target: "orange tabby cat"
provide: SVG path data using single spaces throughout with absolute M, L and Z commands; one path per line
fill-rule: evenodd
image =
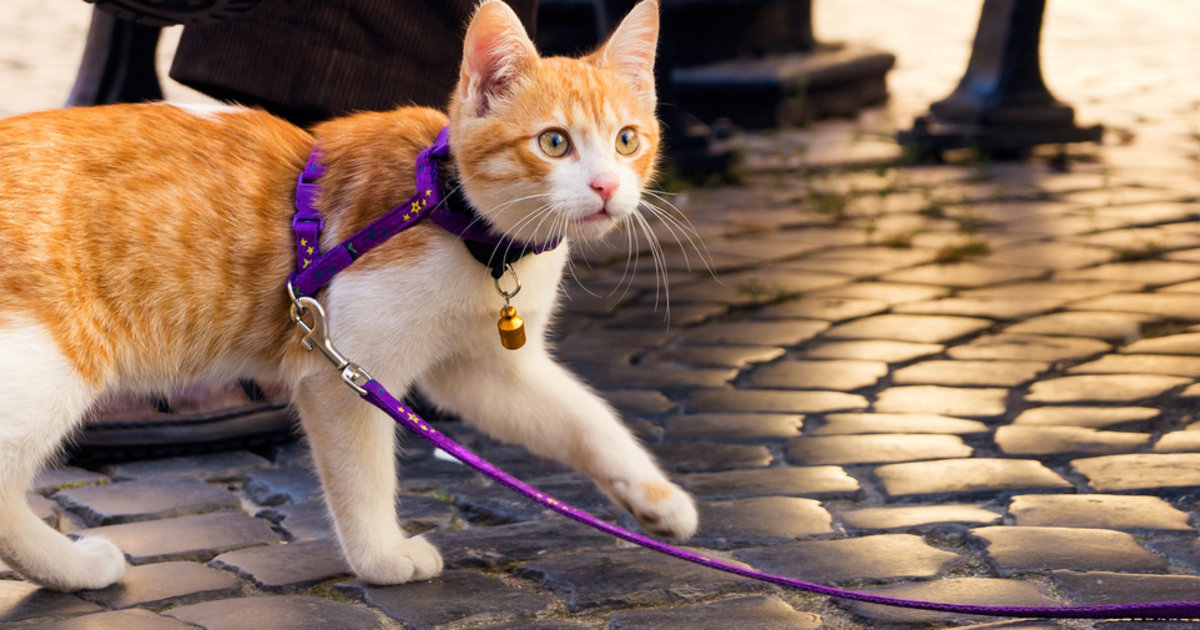
M 311 134 L 262 112 L 234 107 L 199 109 L 152 103 L 45 112 L 0 121 L 0 442 L 0 556 L 30 580 L 61 590 L 104 587 L 122 578 L 126 565 L 119 549 L 96 536 L 70 541 L 38 519 L 24 501 L 30 480 L 99 395 L 119 387 L 157 391 L 195 379 L 273 376 L 291 383 L 344 553 L 359 577 L 386 585 L 435 576 L 443 567 L 438 551 L 421 537 L 406 537 L 395 515 L 394 424 L 356 396 L 320 358 L 300 350 L 283 285 L 295 261 L 290 227 L 295 180 L 318 141 L 327 170 L 318 204 L 328 223 L 321 239 L 326 250 L 412 194 L 414 157 L 448 122 L 454 161 L 466 197 L 496 232 L 527 242 L 595 239 L 634 216 L 654 167 L 659 138 L 652 71 L 658 26 L 655 0 L 641 1 L 601 49 L 582 59 L 540 58 L 511 9 L 497 0 L 482 3 L 467 29 L 460 80 L 447 115 L 423 107 L 356 115 L 318 125 Z M 397 392 L 414 385 L 441 407 L 458 413 L 490 434 L 579 468 L 651 532 L 684 539 L 695 531 L 698 518 L 691 498 L 667 479 L 608 406 L 550 357 L 545 339 L 569 245 L 522 259 L 513 265 L 524 287 L 518 300 L 530 342 L 517 352 L 503 349 L 496 338 L 496 317 L 502 304 L 488 272 L 454 236 L 426 220 L 365 255 L 320 294 L 340 349 Z

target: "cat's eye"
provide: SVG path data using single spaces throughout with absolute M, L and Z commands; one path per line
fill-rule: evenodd
M 637 151 L 639 147 L 639 139 L 636 131 L 631 127 L 625 127 L 618 133 L 616 141 L 616 148 L 618 152 L 624 155 L 631 155 Z
M 558 130 L 548 130 L 539 135 L 539 143 L 540 147 L 545 154 L 554 158 L 561 158 L 568 154 L 570 150 L 570 140 L 566 133 Z

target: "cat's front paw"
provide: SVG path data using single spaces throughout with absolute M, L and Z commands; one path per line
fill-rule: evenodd
M 357 575 L 366 582 L 378 585 L 400 584 L 416 580 L 423 580 L 435 577 L 442 572 L 443 564 L 442 558 L 437 548 L 420 536 L 400 540 L 368 557 L 350 561 Z
M 612 491 L 618 503 L 631 514 L 643 530 L 656 536 L 677 541 L 686 540 L 694 534 L 698 526 L 698 514 L 692 497 L 676 485 L 666 480 L 652 480 L 636 482 L 615 479 L 612 483 Z
M 84 537 L 72 542 L 71 548 L 75 555 L 70 561 L 69 570 L 60 573 L 48 575 L 43 579 L 34 579 L 50 589 L 67 592 L 88 589 L 102 589 L 116 583 L 124 577 L 126 570 L 125 556 L 121 550 L 108 540 L 97 537 Z

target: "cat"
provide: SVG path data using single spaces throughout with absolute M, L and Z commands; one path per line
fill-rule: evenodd
M 327 220 L 321 243 L 326 250 L 414 193 L 414 158 L 448 124 L 453 163 L 465 197 L 496 233 L 535 243 L 564 238 L 563 245 L 512 264 L 524 288 L 514 300 L 526 322 L 528 345 L 514 352 L 499 345 L 495 323 L 503 303 L 488 272 L 452 234 L 425 220 L 363 256 L 318 295 L 329 314 L 331 334 L 341 350 L 396 393 L 414 386 L 440 408 L 459 414 L 489 434 L 581 470 L 650 533 L 679 541 L 695 533 L 698 518 L 693 499 L 667 477 L 607 404 L 552 357 L 546 338 L 571 244 L 600 238 L 637 214 L 644 188 L 655 173 L 659 140 L 653 68 L 659 21 L 656 0 L 642 0 L 595 53 L 579 58 L 540 57 L 513 11 L 500 0 L 487 0 L 479 5 L 466 30 L 460 76 L 447 113 L 415 107 L 336 118 L 306 131 L 259 110 L 233 106 L 199 109 L 157 103 L 60 110 L 23 115 L 0 121 L 0 462 L 0 557 L 27 579 L 56 590 L 100 589 L 120 580 L 126 567 L 121 550 L 98 536 L 70 540 L 37 518 L 24 499 L 32 478 L 105 391 L 121 388 L 154 391 L 203 378 L 276 377 L 290 384 L 345 559 L 367 583 L 396 584 L 438 576 L 443 566 L 438 550 L 420 536 L 408 537 L 396 517 L 395 429 L 392 421 L 360 399 L 320 357 L 301 348 L 283 284 L 296 264 L 290 227 L 296 179 L 317 144 L 326 168 L 317 205 Z

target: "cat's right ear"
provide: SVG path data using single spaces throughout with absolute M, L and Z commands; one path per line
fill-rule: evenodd
M 486 115 L 495 99 L 503 96 L 517 77 L 536 63 L 538 54 L 518 17 L 507 4 L 498 0 L 487 0 L 479 6 L 470 23 L 465 37 L 458 96 L 466 110 L 481 117 Z

